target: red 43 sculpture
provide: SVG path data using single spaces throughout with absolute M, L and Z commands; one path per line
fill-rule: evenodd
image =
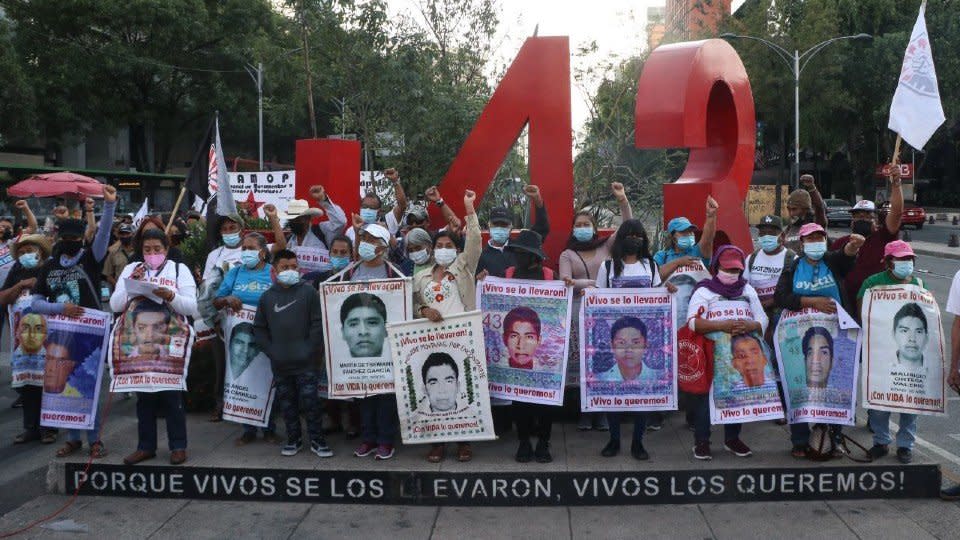
M 755 110 L 748 77 L 739 56 L 727 42 L 715 39 L 659 46 L 647 59 L 639 80 L 635 111 L 636 132 L 635 143 L 638 148 L 690 148 L 688 164 L 677 182 L 664 186 L 664 219 L 684 215 L 696 223 L 703 223 L 706 197 L 711 194 L 719 203 L 718 227 L 742 248 L 750 252 L 752 245 L 743 206 L 753 170 L 755 142 Z M 531 183 L 540 186 L 552 228 L 544 249 L 554 262 L 568 240 L 574 211 L 569 41 L 567 37 L 528 37 L 439 185 L 452 209 L 462 215 L 462 192 L 472 188 L 481 198 L 525 125 L 529 125 L 529 163 Z M 307 198 L 310 185 L 325 184 L 328 194 L 349 213 L 359 208 L 360 145 L 354 141 L 316 139 L 296 142 L 297 198 Z M 430 220 L 440 224 L 439 212 Z

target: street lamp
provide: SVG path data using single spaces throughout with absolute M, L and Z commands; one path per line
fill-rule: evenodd
M 259 169 L 262 171 L 264 167 L 263 152 L 263 114 L 262 95 L 263 83 L 263 62 L 258 62 L 256 66 L 249 63 L 244 64 L 244 68 L 252 79 L 257 89 L 258 97 L 258 149 Z M 291 50 L 288 50 L 274 59 L 274 61 L 278 60 L 290 54 L 300 51 L 302 47 Z
M 811 47 L 802 53 L 795 49 L 792 54 L 782 46 L 762 38 L 723 32 L 720 37 L 727 40 L 736 39 L 747 39 L 761 42 L 773 50 L 787 65 L 794 75 L 795 91 L 795 101 L 794 144 L 795 156 L 794 189 L 798 185 L 800 166 L 799 143 L 799 128 L 800 124 L 799 107 L 799 91 L 800 75 L 813 56 L 832 43 L 843 40 L 873 39 L 870 34 L 862 33 L 854 35 L 835 37 L 821 42 Z

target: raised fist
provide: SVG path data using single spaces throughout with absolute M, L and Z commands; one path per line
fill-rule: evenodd
M 103 193 L 105 202 L 117 202 L 117 191 L 115 187 L 108 185 L 104 185 L 103 189 Z

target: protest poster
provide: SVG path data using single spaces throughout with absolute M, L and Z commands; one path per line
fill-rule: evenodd
M 687 312 L 690 300 L 692 296 L 697 283 L 705 279 L 710 279 L 710 275 L 702 260 L 697 259 L 691 264 L 679 266 L 670 276 L 666 281 L 677 287 L 677 291 L 673 294 L 676 307 L 675 312 L 675 327 L 678 331 L 686 323 L 689 316 Z
M 327 282 L 322 284 L 320 290 L 324 328 L 324 341 L 329 392 L 330 398 L 351 398 L 394 392 L 393 360 L 385 324 L 412 320 L 411 278 L 388 279 L 351 282 Z
M 239 204 L 245 203 L 252 197 L 257 207 L 255 212 L 258 217 L 263 217 L 262 204 L 273 204 L 281 214 L 285 212 L 290 201 L 295 199 L 296 174 L 294 170 L 281 171 L 228 172 L 229 180 L 234 200 Z
M 155 392 L 171 390 L 186 390 L 186 375 L 196 332 L 185 317 L 176 313 L 166 303 L 157 303 L 144 297 L 133 298 L 114 326 L 108 360 L 112 377 L 111 392 Z
M 42 314 L 28 312 L 34 296 L 25 293 L 13 303 L 7 307 L 7 319 L 11 337 L 11 362 L 12 388 L 18 388 L 28 386 L 42 386 L 44 379 L 44 365 L 46 352 L 44 346 L 48 331 L 46 318 Z
M 290 249 L 297 255 L 298 267 L 301 275 L 313 272 L 323 272 L 331 269 L 329 251 L 323 247 L 313 247 L 295 246 Z
M 14 239 L 0 244 L 0 283 L 4 283 L 15 262 L 11 247 L 17 239 Z
M 487 377 L 486 357 L 482 338 L 483 330 L 480 311 L 474 311 L 444 318 L 443 322 L 435 323 L 425 319 L 391 324 L 387 326 L 394 364 L 395 383 L 401 435 L 404 444 L 478 441 L 495 439 Z
M 677 345 L 673 299 L 665 288 L 620 289 L 587 289 L 582 300 L 579 330 L 581 381 L 580 385 L 581 407 L 582 411 L 650 411 L 673 410 L 677 408 Z
M 240 312 L 228 311 L 222 323 L 226 348 L 226 361 L 223 403 L 223 419 L 249 425 L 264 427 L 268 424 L 275 391 L 273 373 L 269 358 L 256 344 L 253 331 L 253 323 L 256 312 L 256 306 L 244 305 Z
M 489 374 L 490 397 L 540 404 L 562 405 L 564 384 L 568 354 L 572 298 L 572 288 L 566 287 L 562 281 L 546 281 L 511 279 L 488 277 L 477 288 L 477 303 L 483 315 L 484 338 Z
M 43 343 L 45 360 L 41 412 L 41 425 L 48 427 L 89 430 L 93 428 L 102 380 L 104 352 L 108 345 L 112 317 L 110 313 L 84 308 L 83 316 L 74 318 L 58 315 L 46 315 L 46 337 Z
M 774 339 L 787 408 L 787 419 L 790 423 L 821 422 L 832 424 L 854 425 L 856 401 L 856 386 L 860 347 L 860 328 L 837 302 L 837 313 L 828 314 L 809 308 L 797 312 L 786 310 L 782 313 L 774 335 Z
M 711 424 L 739 423 L 766 420 L 784 419 L 784 413 L 776 383 L 777 379 L 770 358 L 769 349 L 759 333 L 733 335 L 725 332 L 716 332 L 706 336 L 714 341 L 714 375 L 710 393 Z
M 863 359 L 866 372 L 863 378 L 864 408 L 916 414 L 945 415 L 944 342 L 940 309 L 932 292 L 915 285 L 897 285 L 871 288 L 863 299 L 861 318 L 864 332 L 864 350 Z

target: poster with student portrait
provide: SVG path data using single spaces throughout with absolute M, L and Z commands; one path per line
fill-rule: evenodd
M 721 424 L 783 419 L 784 413 L 776 383 L 776 378 L 769 349 L 759 333 L 731 335 L 725 332 L 718 332 L 707 336 L 714 341 L 714 375 L 710 393 L 711 424 Z
M 572 290 L 561 281 L 546 281 L 511 279 L 488 277 L 479 284 L 477 290 L 477 303 L 483 315 L 483 336 L 489 372 L 490 396 L 516 401 L 554 405 L 562 405 L 569 342 L 572 298 Z
M 870 409 L 916 414 L 945 415 L 945 381 L 944 374 L 945 352 L 940 309 L 932 292 L 915 285 L 896 285 L 870 288 L 863 299 L 861 319 L 864 325 L 864 348 L 863 407 Z
M 836 303 L 838 313 L 828 314 L 807 308 L 797 312 L 786 310 L 782 312 L 774 337 L 787 410 L 788 423 L 820 422 L 832 424 L 853 425 L 855 419 L 856 393 L 861 335 L 859 325 Z
M 111 392 L 155 392 L 173 390 L 186 390 L 186 376 L 195 335 L 194 329 L 186 317 L 177 313 L 166 303 L 158 303 L 141 296 L 132 299 L 114 326 L 108 360 L 112 379 Z
M 488 387 L 486 357 L 482 338 L 483 328 L 479 310 L 445 318 L 442 322 L 434 323 L 425 319 L 388 325 L 388 332 L 394 364 L 396 395 L 402 441 L 406 444 L 495 440 Z
M 19 298 L 7 308 L 7 319 L 11 338 L 11 372 L 12 378 L 11 387 L 16 388 L 27 386 L 42 386 L 44 379 L 44 365 L 46 352 L 43 346 L 48 333 L 46 318 L 40 314 L 30 312 L 30 307 L 33 299 L 33 295 L 25 294 Z
M 109 344 L 108 340 L 112 317 L 109 313 L 85 308 L 83 315 L 75 318 L 58 315 L 46 315 L 46 336 L 43 343 L 45 354 L 43 388 L 40 424 L 47 427 L 88 430 L 93 428 L 103 373 L 104 354 Z
M 273 373 L 269 358 L 258 346 L 254 338 L 253 323 L 256 312 L 256 306 L 244 305 L 240 312 L 228 310 L 223 322 L 226 357 L 223 404 L 223 419 L 239 423 L 263 427 L 267 427 L 274 396 Z
M 386 325 L 412 320 L 411 278 L 390 279 L 349 282 L 330 282 L 321 284 L 320 291 L 322 308 L 329 398 L 336 399 L 363 397 L 394 392 L 394 371 Z
M 581 411 L 650 411 L 673 410 L 677 409 L 677 345 L 673 296 L 664 288 L 587 289 L 581 303 L 580 332 Z
M 676 286 L 677 290 L 674 294 L 674 302 L 676 306 L 675 313 L 675 327 L 678 331 L 687 321 L 690 316 L 688 312 L 689 303 L 698 282 L 712 278 L 701 259 L 697 258 L 692 264 L 678 266 L 666 281 Z

